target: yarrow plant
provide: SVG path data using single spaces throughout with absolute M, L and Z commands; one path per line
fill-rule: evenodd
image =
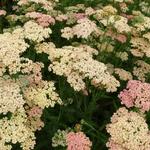
M 150 15 L 150 2 L 147 0 L 140 1 L 132 0 L 105 0 L 101 1 L 97 0 L 78 0 L 74 1 L 68 0 L 2 0 L 0 3 L 0 150 L 107 150 L 150 150 L 150 133 L 149 129 L 150 115 Z

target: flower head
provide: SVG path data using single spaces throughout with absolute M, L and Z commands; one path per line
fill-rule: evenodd
M 88 137 L 86 137 L 86 135 L 82 132 L 73 133 L 75 132 L 69 132 L 67 135 L 66 139 L 67 143 L 67 150 L 90 150 L 92 145 L 92 144 Z

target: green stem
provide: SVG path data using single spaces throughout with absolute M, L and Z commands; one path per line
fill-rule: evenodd
M 90 102 L 87 108 L 85 114 L 86 112 L 86 117 L 90 119 L 91 119 L 94 109 L 95 110 L 97 99 L 98 101 L 97 96 L 97 95 L 96 91 L 93 91 L 92 97 Z
M 3 20 L 1 16 L 0 19 L 0 34 L 3 33 Z

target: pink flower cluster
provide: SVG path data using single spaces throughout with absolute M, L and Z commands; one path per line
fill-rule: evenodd
M 35 21 L 40 25 L 44 27 L 48 27 L 50 24 L 55 24 L 55 19 L 49 15 L 44 14 L 36 12 L 30 12 L 26 14 L 26 17 L 32 18 L 37 20 Z
M 5 15 L 6 15 L 6 11 L 4 10 L 0 10 L 0 16 Z
M 128 40 L 127 39 L 126 35 L 122 34 L 117 33 L 119 34 L 117 34 L 110 30 L 110 31 L 107 32 L 106 35 L 111 37 L 111 38 L 116 40 L 122 43 L 124 43 Z
M 37 106 L 35 106 L 31 108 L 28 112 L 29 117 L 37 117 L 37 116 L 41 117 L 42 113 L 43 110 L 39 107 Z
M 135 80 L 129 80 L 126 89 L 124 89 L 124 90 L 120 92 L 119 97 L 121 99 L 121 103 L 127 105 L 125 106 L 129 108 L 134 106 L 141 109 L 143 111 L 149 111 L 150 109 L 150 84 L 148 83 L 142 83 L 141 81 Z
M 77 20 L 78 20 L 82 19 L 86 17 L 86 14 L 84 13 L 75 13 L 74 15 Z
M 121 145 L 118 144 L 113 141 L 114 140 L 109 139 L 109 140 L 106 145 L 108 148 L 109 146 L 109 150 L 124 150 Z
M 73 133 L 75 132 L 69 132 L 67 135 L 66 139 L 67 145 L 67 150 L 91 150 L 92 143 L 91 142 L 87 136 L 86 138 L 86 135 L 82 132 Z

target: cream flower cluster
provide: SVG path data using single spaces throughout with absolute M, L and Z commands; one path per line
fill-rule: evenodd
M 48 54 L 50 53 L 50 51 L 55 49 L 55 47 L 54 43 L 50 42 L 42 42 L 44 43 L 40 43 L 35 46 L 36 52 L 39 53 L 43 53 L 41 52 Z
M 25 102 L 21 94 L 19 93 L 21 93 L 21 89 L 20 89 L 19 85 L 18 85 L 14 82 L 11 80 L 6 80 L 2 78 L 0 78 L 0 98 L 1 96 L 0 105 L 0 113 L 7 114 L 8 112 L 12 112 L 13 113 L 19 108 L 23 108 L 23 106 Z
M 142 60 L 139 60 L 135 62 L 135 65 L 133 69 L 133 75 L 137 77 L 139 81 L 140 80 L 144 82 L 146 80 L 146 76 L 149 72 L 150 68 L 150 64 L 149 64 Z
M 56 1 L 57 2 L 60 0 L 49 0 L 51 1 L 47 0 L 19 0 L 18 3 L 19 6 L 28 5 L 31 3 L 42 4 L 42 8 L 48 11 L 53 10 L 53 4 L 54 6 Z
M 135 112 L 129 111 L 125 108 L 121 108 L 115 113 L 114 114 L 111 119 L 111 123 L 107 125 L 107 131 L 111 136 L 108 143 L 107 142 L 107 147 L 111 150 L 140 150 L 149 150 L 150 148 L 150 136 L 148 126 L 146 122 L 144 117 L 139 114 Z
M 14 41 L 15 39 L 19 41 L 20 40 L 27 39 L 38 43 L 39 42 L 43 41 L 48 38 L 49 38 L 51 33 L 52 33 L 52 30 L 49 28 L 45 28 L 40 25 L 34 21 L 33 20 L 29 20 L 29 21 L 25 23 L 23 27 L 19 27 L 14 30 L 13 33 L 14 37 L 16 36 L 19 39 L 14 38 Z M 3 33 L 2 36 L 4 36 Z M 20 47 L 22 46 L 21 44 Z M 24 51 L 23 47 L 22 48 Z
M 51 29 L 49 28 L 44 28 L 36 23 L 32 21 L 30 21 L 26 23 L 25 24 L 22 28 L 20 27 L 15 29 L 12 33 L 6 32 L 4 34 L 0 34 L 0 51 L 1 49 L 0 58 L 0 76 L 2 76 L 6 71 L 6 67 L 8 68 L 9 74 L 15 74 L 18 72 L 27 73 L 31 72 L 31 66 L 35 65 L 32 61 L 27 58 L 25 58 L 21 57 L 21 54 L 26 51 L 29 47 L 29 46 L 25 41 L 26 38 L 35 42 L 40 42 L 49 37 L 51 32 Z
M 54 72 L 54 73 L 58 75 L 67 77 L 67 80 L 73 88 L 77 91 L 82 91 L 86 89 L 86 86 L 84 80 L 85 78 L 89 78 L 94 86 L 101 88 L 106 88 L 107 92 L 112 92 L 116 91 L 118 86 L 119 86 L 119 82 L 111 75 L 108 73 L 107 68 L 104 64 L 93 59 L 93 53 L 97 53 L 98 52 L 94 50 L 96 49 L 89 49 L 89 47 L 77 47 L 67 46 L 60 49 L 61 48 L 52 48 L 49 52 L 49 58 L 52 63 L 49 67 L 49 70 Z
M 32 105 L 36 105 L 43 109 L 46 107 L 54 107 L 56 103 L 62 104 L 62 102 L 60 98 L 59 99 L 59 95 L 55 92 L 55 89 L 54 82 L 50 81 L 41 81 L 38 85 L 34 85 L 27 88 L 23 91 L 24 93 L 25 98 L 27 99 L 27 103 L 32 106 Z
M 24 28 L 24 32 L 23 30 L 26 39 L 27 39 L 31 40 L 35 42 L 39 42 L 44 41 L 45 38 L 49 38 L 51 33 L 52 33 L 51 29 L 49 28 L 44 28 L 33 21 L 27 21 L 29 22 L 25 23 Z
M 74 37 L 74 35 L 73 31 L 71 27 L 65 27 L 65 28 L 61 30 L 61 34 L 62 32 L 61 36 L 64 38 L 68 39 L 68 40 Z
M 0 52 L 1 50 L 0 56 L 0 60 L 1 64 L 0 71 L 1 73 L 0 74 L 4 74 L 2 73 L 5 72 L 5 67 L 12 68 L 8 66 L 13 66 L 11 65 L 20 63 L 20 55 L 30 46 L 26 43 L 25 43 L 24 39 L 19 37 L 17 34 L 12 34 L 7 32 L 3 34 L 0 34 Z
M 145 38 L 150 42 L 150 32 L 148 32 L 142 36 L 144 37 Z

